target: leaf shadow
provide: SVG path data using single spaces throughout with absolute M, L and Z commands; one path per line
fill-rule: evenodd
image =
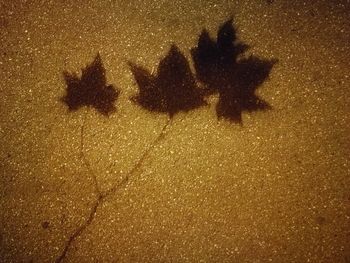
M 251 112 L 260 110 L 264 111 L 272 108 L 270 104 L 255 94 L 257 88 L 266 81 L 273 67 L 277 60 L 268 60 L 259 58 L 255 56 L 244 56 L 245 51 L 250 47 L 240 42 L 237 37 L 237 33 L 233 23 L 233 19 L 230 19 L 220 26 L 217 35 L 216 41 L 211 38 L 207 30 L 203 30 L 199 37 L 197 47 L 191 49 L 191 53 L 194 64 L 197 79 L 205 85 L 205 92 L 206 96 L 219 93 L 219 100 L 216 106 L 216 111 L 218 119 L 223 118 L 236 123 L 242 124 L 242 112 L 245 111 Z
M 153 112 L 166 113 L 171 118 L 180 111 L 187 112 L 201 106 L 206 105 L 203 91 L 199 88 L 185 56 L 184 56 L 176 45 L 172 45 L 168 53 L 160 62 L 156 73 L 152 74 L 146 69 L 129 61 L 129 65 L 139 90 L 138 94 L 132 97 L 131 100 L 149 111 Z
M 68 107 L 69 111 L 75 111 L 84 106 L 95 108 L 101 115 L 107 116 L 116 111 L 116 108 L 114 104 L 120 93 L 120 91 L 112 85 L 107 85 L 106 76 L 106 72 L 100 54 L 98 53 L 92 63 L 82 69 L 81 78 L 75 73 L 64 71 L 63 74 L 66 85 L 66 95 L 61 99 Z

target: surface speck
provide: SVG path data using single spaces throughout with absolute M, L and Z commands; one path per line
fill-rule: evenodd
M 48 221 L 44 221 L 44 223 L 43 221 L 41 225 L 43 229 L 45 229 L 49 228 L 50 224 Z
M 79 0 L 51 1 L 17 1 L 3 0 L 0 5 L 0 248 L 0 262 L 296 262 L 349 262 L 350 240 L 350 114 L 350 24 L 349 1 L 295 1 L 279 0 L 227 1 L 163 0 L 105 1 Z M 269 111 L 243 110 L 236 122 L 217 116 L 216 107 L 226 94 L 212 94 L 206 97 L 206 105 L 176 112 L 168 126 L 168 116 L 138 106 L 130 100 L 139 90 L 128 62 L 146 69 L 150 78 L 156 78 L 158 67 L 173 45 L 177 47 L 193 85 L 203 90 L 207 83 L 199 82 L 191 51 L 196 47 L 203 29 L 215 39 L 220 25 L 232 18 L 235 24 L 238 41 L 250 47 L 240 58 L 242 62 L 250 57 L 279 61 L 269 69 L 255 95 L 269 104 Z M 97 53 L 103 62 L 103 87 L 111 85 L 121 93 L 108 100 L 109 109 L 117 109 L 107 117 L 92 109 L 94 97 L 71 113 L 61 99 L 66 94 L 67 84 L 61 72 L 79 72 L 92 62 Z M 167 74 L 167 83 L 173 84 Z

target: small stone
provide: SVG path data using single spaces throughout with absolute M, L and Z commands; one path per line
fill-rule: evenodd
M 43 229 L 47 229 L 49 227 L 50 223 L 48 221 L 44 221 L 44 223 L 43 221 L 41 225 Z

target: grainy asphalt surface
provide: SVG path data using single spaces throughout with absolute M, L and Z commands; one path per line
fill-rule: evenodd
M 149 0 L 121 1 L 36 1 L 2 0 L 0 8 L 0 212 L 0 262 L 7 262 L 328 262 L 350 263 L 350 61 L 350 5 L 348 1 L 225 1 L 221 0 L 155 1 Z M 177 114 L 167 128 L 163 138 L 150 148 L 167 121 L 166 115 L 146 111 L 129 100 L 138 90 L 127 63 L 132 61 L 154 72 L 171 45 L 175 43 L 192 64 L 190 51 L 196 44 L 200 33 L 205 27 L 214 38 L 219 26 L 233 15 L 239 39 L 250 46 L 248 53 L 265 59 L 279 59 L 269 77 L 256 92 L 273 107 L 270 111 L 243 113 L 243 125 L 217 119 L 215 112 L 216 96 L 209 97 L 209 105 L 189 112 Z M 71 113 L 60 99 L 66 92 L 62 71 L 77 72 L 93 60 L 99 51 L 106 70 L 107 81 L 120 89 L 121 93 L 116 103 L 117 111 L 106 118 L 92 108 L 83 108 Z

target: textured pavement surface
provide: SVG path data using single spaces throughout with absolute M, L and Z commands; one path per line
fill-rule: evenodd
M 1 0 L 0 5 L 0 216 L 0 262 L 318 262 L 350 263 L 350 3 L 346 1 L 214 1 L 164 1 L 141 0 L 129 1 L 49 1 Z M 268 78 L 257 90 L 258 96 L 271 105 L 271 109 L 266 111 L 242 112 L 242 124 L 217 118 L 214 108 L 219 98 L 215 95 L 208 97 L 208 105 L 191 111 L 176 114 L 169 124 L 165 114 L 147 111 L 130 100 L 139 90 L 128 65 L 129 60 L 153 72 L 172 46 L 175 43 L 188 60 L 194 73 L 190 50 L 196 46 L 199 35 L 205 27 L 214 39 L 218 27 L 230 18 L 234 19 L 240 41 L 250 46 L 247 53 L 263 59 L 278 59 Z M 78 72 L 90 63 L 99 51 L 105 69 L 107 81 L 120 91 L 114 113 L 107 117 L 89 106 L 70 112 L 61 99 L 67 90 L 62 72 Z

